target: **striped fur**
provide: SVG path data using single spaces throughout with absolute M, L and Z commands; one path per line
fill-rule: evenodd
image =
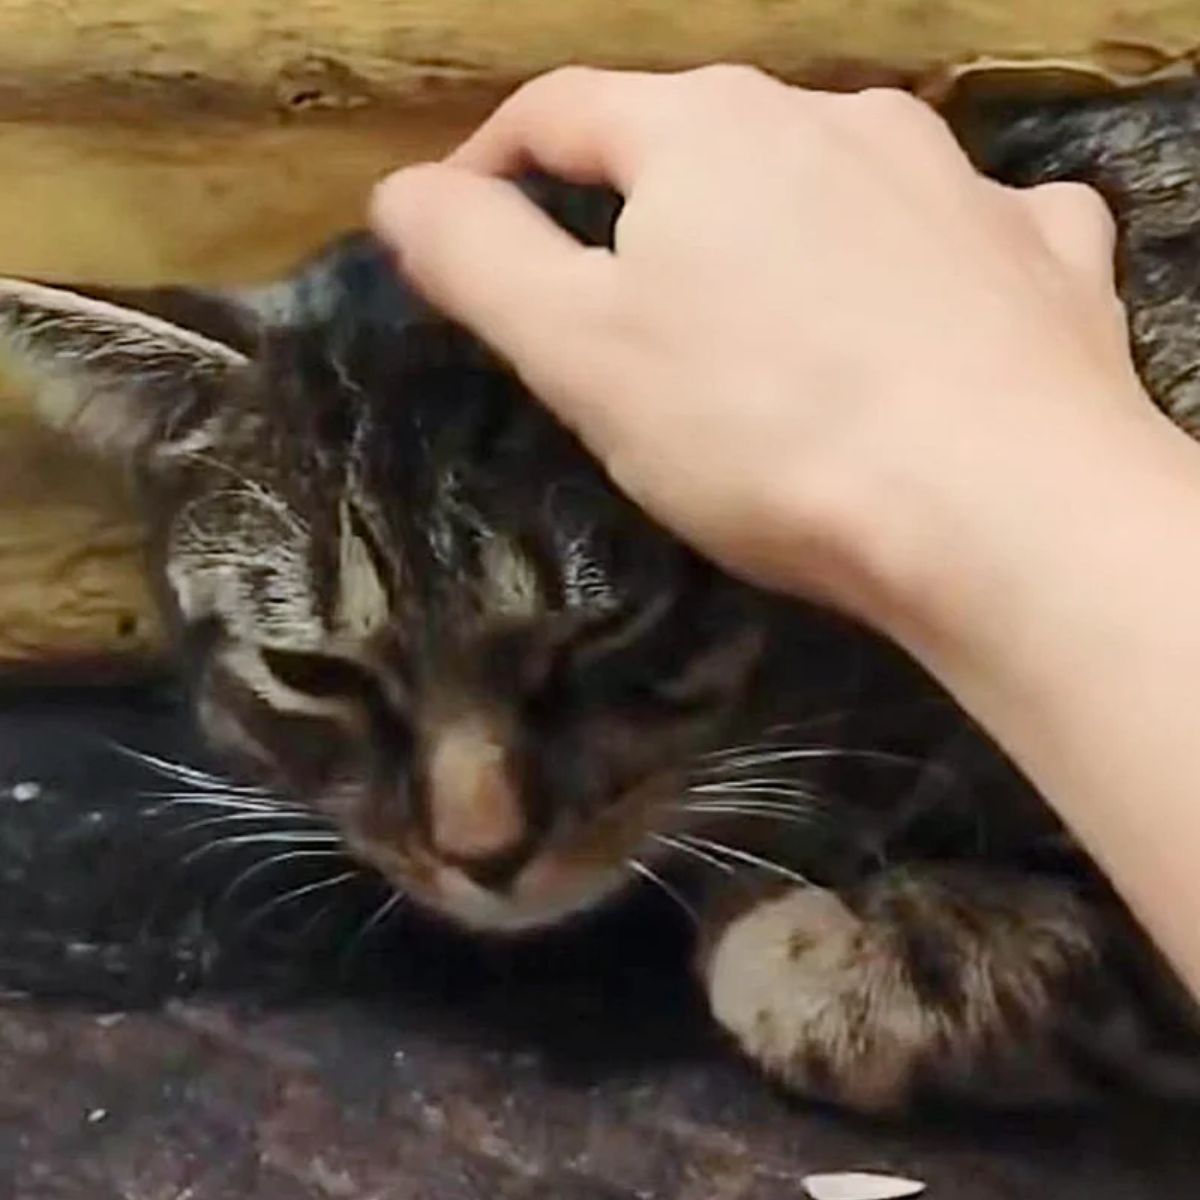
M 68 292 L 12 281 L 0 284 L 0 335 L 41 386 L 42 410 L 97 451 L 125 460 L 140 485 L 167 602 L 209 735 L 249 775 L 328 815 L 353 853 L 415 898 L 464 924 L 501 932 L 558 922 L 638 879 L 663 889 L 700 927 L 700 972 L 717 1019 L 752 1058 L 793 1088 L 864 1109 L 898 1108 L 928 1093 L 999 1102 L 1062 1100 L 1123 1084 L 1174 1096 L 1200 1096 L 1195 1012 L 1090 865 L 1003 758 L 929 681 L 874 640 L 823 615 L 757 594 L 718 574 L 640 515 L 483 347 L 427 310 L 367 236 L 353 236 L 272 288 L 241 294 Z M 1101 185 L 1121 221 L 1121 278 L 1139 365 L 1162 407 L 1193 429 L 1200 358 L 1200 103 L 1192 87 L 1081 102 L 1042 102 L 972 114 L 963 135 L 984 169 L 1015 183 L 1083 177 Z M 585 241 L 606 242 L 617 210 L 609 195 L 537 185 L 536 196 Z

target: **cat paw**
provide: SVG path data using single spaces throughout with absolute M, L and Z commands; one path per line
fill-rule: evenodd
M 723 928 L 705 952 L 701 968 L 713 1016 L 754 1062 L 787 1086 L 805 1094 L 873 1112 L 893 1108 L 905 1100 L 918 1046 L 925 1041 L 924 1020 L 910 988 L 897 975 L 891 955 L 877 956 L 871 930 L 833 892 L 813 887 L 794 890 L 755 905 Z
M 809 1096 L 869 1112 L 896 1110 L 927 1091 L 987 1101 L 1039 1101 L 1070 1092 L 1073 1087 L 1048 1045 L 1067 979 L 1090 961 L 1091 947 L 1075 908 L 1064 895 L 1029 884 L 1005 909 L 957 909 L 941 882 L 896 878 L 871 889 L 864 907 L 852 910 L 837 894 L 817 887 L 797 889 L 759 902 L 721 927 L 710 939 L 700 963 L 713 1015 L 753 1061 L 788 1087 Z

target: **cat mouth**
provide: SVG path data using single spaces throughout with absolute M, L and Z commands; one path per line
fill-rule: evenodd
M 552 926 L 601 904 L 637 878 L 624 862 L 581 861 L 568 855 L 547 853 L 534 858 L 501 889 L 476 882 L 465 870 L 420 851 L 400 853 L 374 846 L 351 845 L 353 852 L 414 901 L 464 928 L 484 933 L 518 933 Z
M 438 864 L 432 872 L 428 898 L 422 895 L 425 889 L 414 889 L 414 895 L 463 926 L 484 932 L 517 933 L 558 924 L 569 917 L 597 906 L 631 881 L 631 875 L 620 865 L 582 867 L 548 857 L 533 861 L 505 891 L 496 891 L 480 885 L 456 867 Z
M 651 835 L 651 815 L 662 803 L 661 791 L 651 800 L 640 790 L 600 818 L 574 831 L 570 838 L 544 846 L 499 885 L 473 877 L 469 868 L 444 860 L 423 844 L 410 842 L 400 847 L 353 835 L 346 837 L 353 854 L 371 865 L 416 902 L 470 930 L 497 933 L 518 933 L 553 926 L 602 904 L 642 878 L 642 849 Z

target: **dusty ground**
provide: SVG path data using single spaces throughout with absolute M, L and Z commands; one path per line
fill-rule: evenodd
M 374 931 L 345 956 L 345 936 L 301 906 L 295 920 L 309 926 L 303 945 L 285 936 L 286 922 L 265 933 L 254 953 L 220 955 L 187 925 L 146 916 L 188 880 L 151 867 L 152 826 L 129 823 L 144 781 L 106 739 L 183 752 L 187 737 L 172 703 L 134 693 L 0 695 L 0 913 L 0 976 L 10 988 L 52 985 L 94 997 L 38 1003 L 12 995 L 0 1010 L 0 1196 L 31 1200 L 777 1200 L 801 1196 L 799 1179 L 811 1170 L 886 1169 L 928 1180 L 933 1200 L 1182 1200 L 1196 1196 L 1200 1160 L 1193 1113 L 1152 1111 L 981 1121 L 943 1115 L 906 1129 L 865 1124 L 787 1102 L 736 1061 L 712 1034 L 687 985 L 681 929 L 648 898 L 563 938 L 507 950 L 462 941 L 409 917 Z M 118 950 L 128 922 L 175 931 L 131 955 Z M 201 974 L 211 981 L 205 994 L 185 994 Z

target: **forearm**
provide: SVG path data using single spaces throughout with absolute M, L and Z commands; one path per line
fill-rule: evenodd
M 1015 466 L 1008 501 L 974 511 L 960 527 L 966 538 L 948 534 L 928 583 L 937 593 L 890 612 L 891 632 L 939 678 L 1021 766 L 1087 847 L 1196 993 L 1200 996 L 1200 449 L 1146 406 L 1145 411 L 1088 412 L 1070 429 L 1048 426 Z

